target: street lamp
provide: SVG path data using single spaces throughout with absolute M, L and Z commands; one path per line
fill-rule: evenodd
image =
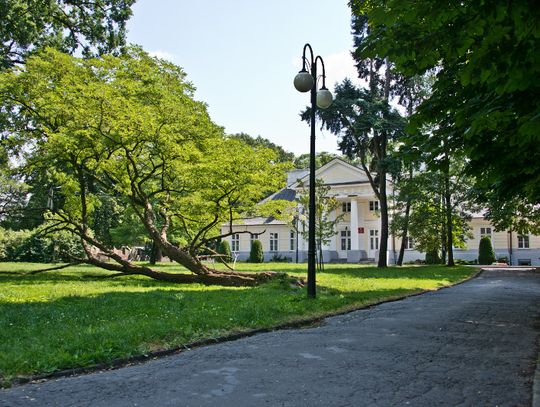
M 314 57 L 314 54 L 310 44 L 306 44 L 303 49 L 302 62 L 302 70 L 298 73 L 294 79 L 294 85 L 297 90 L 301 92 L 306 92 L 311 91 L 311 118 L 310 153 L 309 188 L 309 212 L 308 235 L 308 278 L 307 287 L 308 297 L 316 298 L 316 283 L 315 260 L 316 253 L 315 234 L 315 221 L 316 215 L 315 196 L 315 116 L 317 107 L 323 109 L 327 108 L 331 105 L 333 98 L 331 92 L 325 87 L 325 68 L 323 59 L 319 56 Z M 320 61 L 322 68 L 322 87 L 317 92 L 317 61 Z M 309 50 L 309 60 L 306 56 L 306 50 Z

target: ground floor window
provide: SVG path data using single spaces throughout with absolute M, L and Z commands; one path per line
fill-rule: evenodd
M 294 251 L 296 247 L 296 233 L 294 231 L 290 231 L 290 251 Z
M 491 227 L 481 227 L 480 230 L 480 238 L 487 236 L 491 238 L 492 231 Z
M 351 250 L 351 231 L 347 229 L 346 230 L 342 230 L 340 233 L 341 239 L 341 250 Z
M 379 230 L 370 230 L 370 250 L 378 250 L 379 248 Z
M 522 249 L 527 248 L 529 248 L 529 236 L 527 235 L 518 235 L 518 248 Z
M 414 242 L 412 238 L 408 237 L 406 237 L 405 240 L 405 249 L 411 250 L 414 249 Z
M 233 234 L 231 237 L 231 250 L 234 251 L 239 251 L 239 234 Z
M 278 233 L 270 233 L 270 251 L 278 251 Z

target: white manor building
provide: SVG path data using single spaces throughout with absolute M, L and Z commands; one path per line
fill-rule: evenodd
M 321 179 L 331 188 L 329 194 L 335 197 L 341 204 L 336 215 L 343 215 L 329 244 L 323 247 L 324 262 L 346 262 L 350 263 L 375 262 L 378 257 L 381 223 L 379 213 L 379 203 L 363 170 L 339 159 L 335 159 L 316 170 L 316 178 Z M 294 229 L 285 222 L 272 218 L 257 217 L 244 219 L 233 226 L 233 231 L 239 232 L 228 237 L 232 252 L 241 260 L 246 260 L 249 256 L 252 242 L 256 239 L 262 242 L 266 262 L 276 257 L 289 259 L 294 262 L 297 255 L 299 263 L 307 261 L 307 241 L 295 233 Z M 496 232 L 489 222 L 478 215 L 472 219 L 470 224 L 473 238 L 467 241 L 466 249 L 454 249 L 454 258 L 473 261 L 478 257 L 479 240 L 484 235 L 490 235 L 497 258 L 506 257 L 514 265 L 540 265 L 540 237 L 532 235 L 519 236 L 515 233 L 504 231 Z M 309 185 L 308 170 L 297 170 L 289 173 L 286 187 L 267 198 L 294 201 L 298 193 L 305 188 L 298 184 Z M 389 235 L 387 257 L 389 264 L 395 264 L 401 244 L 400 237 Z M 425 259 L 425 254 L 415 250 L 413 241 L 409 241 L 404 256 L 404 263 Z M 389 201 L 392 194 L 393 184 L 388 181 L 387 188 Z M 224 231 L 229 227 L 223 225 Z

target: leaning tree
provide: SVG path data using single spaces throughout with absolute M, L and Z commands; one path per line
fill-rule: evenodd
M 274 152 L 265 148 L 253 148 L 240 141 L 225 136 L 222 128 L 214 124 L 208 116 L 205 104 L 194 100 L 194 88 L 186 79 L 182 69 L 168 62 L 151 57 L 138 48 L 130 48 L 125 55 L 88 59 L 77 58 L 49 49 L 37 56 L 28 59 L 26 65 L 7 71 L 0 76 L 1 115 L 8 128 L 12 145 L 24 146 L 19 152 L 24 155 L 24 168 L 30 170 L 38 168 L 48 172 L 59 187 L 64 200 L 63 208 L 49 212 L 47 230 L 68 230 L 80 238 L 86 256 L 77 260 L 124 274 L 140 274 L 166 281 L 232 285 L 254 285 L 269 278 L 269 274 L 254 274 L 217 271 L 202 263 L 197 254 L 212 248 L 215 242 L 232 234 L 232 223 L 254 207 L 268 188 L 278 189 L 284 181 L 284 170 L 275 161 Z M 147 234 L 159 247 L 164 255 L 188 269 L 192 273 L 167 273 L 127 261 L 101 240 L 92 228 L 94 218 L 105 197 L 115 201 L 120 209 L 115 215 L 120 219 L 126 214 L 135 215 Z

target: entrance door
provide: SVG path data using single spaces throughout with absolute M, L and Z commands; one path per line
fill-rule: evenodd
M 347 228 L 343 229 L 345 230 L 341 230 L 339 234 L 338 251 L 339 258 L 347 258 L 347 251 L 351 250 L 351 231 Z
M 372 258 L 376 258 L 378 256 L 379 244 L 379 230 L 377 229 L 373 229 L 369 230 L 369 253 L 368 257 Z

